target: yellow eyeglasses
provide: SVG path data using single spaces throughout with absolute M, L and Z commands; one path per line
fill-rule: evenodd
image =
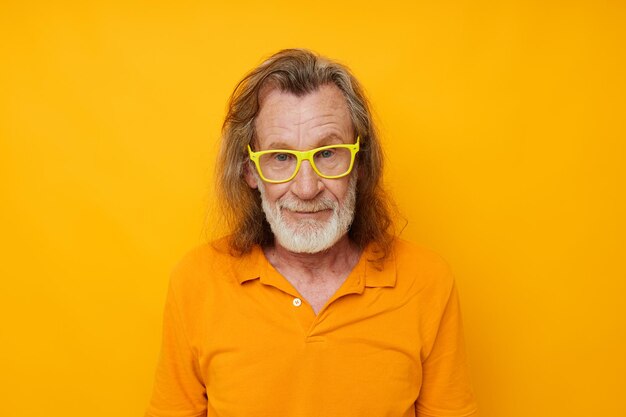
M 324 146 L 306 151 L 284 150 L 267 150 L 254 152 L 248 144 L 249 159 L 253 161 L 262 180 L 269 183 L 282 183 L 290 181 L 297 175 L 303 160 L 308 160 L 313 169 L 320 177 L 328 179 L 335 179 L 343 177 L 349 174 L 353 167 L 356 153 L 360 150 L 360 138 L 358 135 L 355 144 L 341 144 Z

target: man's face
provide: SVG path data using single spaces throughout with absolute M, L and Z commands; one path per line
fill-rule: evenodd
M 299 171 L 294 179 L 286 183 L 277 184 L 263 183 L 258 176 L 253 165 L 248 164 L 246 178 L 249 185 L 260 190 L 265 214 L 278 243 L 292 252 L 316 253 L 329 248 L 345 235 L 353 217 L 356 192 L 356 170 L 349 175 L 339 179 L 325 179 L 318 176 L 307 161 L 303 161 Z M 345 98 L 335 85 L 325 85 L 310 94 L 300 97 L 274 89 L 262 96 L 260 112 L 255 122 L 256 138 L 254 150 L 282 149 L 307 150 L 331 144 L 350 144 L 355 142 L 354 132 Z

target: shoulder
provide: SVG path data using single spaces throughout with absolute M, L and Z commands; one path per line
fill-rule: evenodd
M 205 288 L 221 283 L 234 282 L 236 272 L 245 262 L 249 265 L 253 263 L 252 254 L 235 255 L 231 252 L 228 242 L 228 236 L 220 239 L 198 245 L 185 253 L 172 269 L 170 283 L 174 290 L 181 293 L 198 292 Z
M 454 278 L 450 266 L 443 257 L 434 251 L 421 245 L 416 244 L 397 237 L 394 243 L 392 255 L 395 265 L 398 284 L 404 286 L 409 287 L 413 290 L 429 298 L 435 297 L 438 298 L 442 297 L 447 299 L 454 285 Z

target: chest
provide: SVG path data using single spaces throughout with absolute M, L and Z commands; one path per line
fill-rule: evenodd
M 310 305 L 317 315 L 338 290 L 342 284 L 344 280 L 340 278 L 337 279 L 313 283 L 309 282 L 299 282 L 295 280 L 291 282 L 295 289 L 303 296 L 305 301 Z
M 201 372 L 208 383 L 207 394 L 214 415 L 237 415 L 360 416 L 413 416 L 415 402 L 421 388 L 420 336 L 418 328 L 415 324 L 416 304 L 404 301 L 391 310 L 382 299 L 386 297 L 386 289 L 370 289 L 364 294 L 353 293 L 335 299 L 314 315 L 304 301 L 298 306 L 292 302 L 294 296 L 277 291 L 267 291 L 262 294 L 268 298 L 257 305 L 261 293 L 239 305 L 232 303 L 233 309 L 210 323 L 210 329 L 199 350 Z M 302 296 L 326 302 L 333 289 L 307 291 L 306 286 L 298 289 Z M 266 305 L 274 305 L 270 311 Z

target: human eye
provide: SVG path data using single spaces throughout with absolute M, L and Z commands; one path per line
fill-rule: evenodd
M 322 158 L 327 159 L 333 157 L 336 151 L 335 150 L 335 149 L 330 148 L 332 149 L 325 149 L 318 152 L 317 155 Z
M 290 161 L 293 157 L 294 156 L 288 153 L 283 153 L 277 152 L 273 154 L 273 157 L 274 161 L 279 162 L 286 162 Z

